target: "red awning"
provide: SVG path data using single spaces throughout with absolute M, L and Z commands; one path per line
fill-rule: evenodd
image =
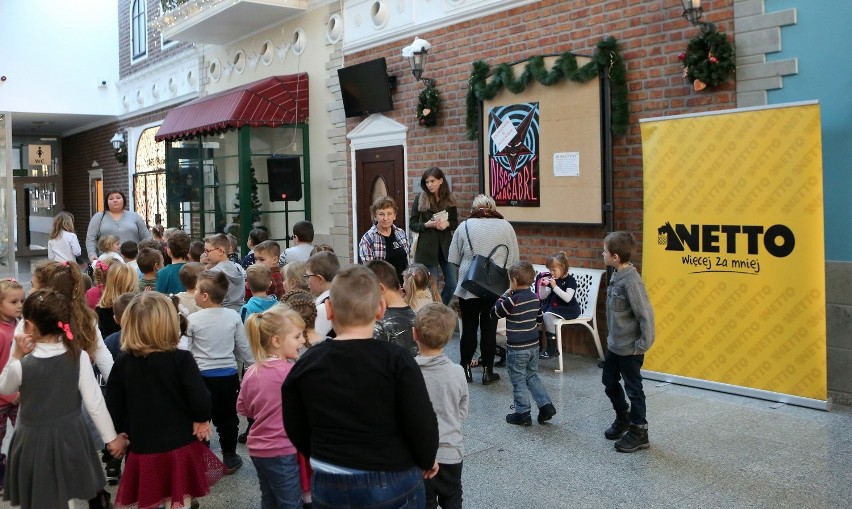
M 271 127 L 302 122 L 308 119 L 308 77 L 307 72 L 295 75 L 274 76 L 232 89 L 200 98 L 175 108 L 168 113 L 156 136 L 156 141 L 170 141 L 217 133 L 229 129 L 245 126 L 258 127 L 262 126 Z

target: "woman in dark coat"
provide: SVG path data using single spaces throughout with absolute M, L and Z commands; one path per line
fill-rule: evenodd
M 428 267 L 434 278 L 438 282 L 439 266 L 444 276 L 444 285 L 441 295 L 444 304 L 449 303 L 457 284 L 456 268 L 448 262 L 448 252 L 454 232 L 458 224 L 456 201 L 441 169 L 436 166 L 426 170 L 421 178 L 421 193 L 415 197 L 410 216 L 409 229 L 419 234 L 413 260 Z

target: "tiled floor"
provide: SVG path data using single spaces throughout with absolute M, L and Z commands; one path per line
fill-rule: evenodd
M 567 356 L 564 373 L 554 373 L 555 361 L 542 362 L 541 377 L 559 412 L 549 424 L 523 428 L 506 424 L 503 417 L 511 411 L 511 385 L 504 369 L 497 370 L 504 379 L 493 385 L 470 384 L 471 412 L 464 425 L 466 452 L 463 477 L 466 508 L 483 508 L 847 508 L 852 506 L 852 407 L 834 406 L 830 412 L 774 404 L 770 402 L 646 380 L 651 449 L 631 454 L 619 454 L 602 434 L 613 418 L 594 358 Z M 239 447 L 246 466 L 214 487 L 212 494 L 201 501 L 204 509 L 259 508 L 259 492 L 254 471 L 244 446 Z M 457 337 L 446 349 L 451 358 L 458 360 Z

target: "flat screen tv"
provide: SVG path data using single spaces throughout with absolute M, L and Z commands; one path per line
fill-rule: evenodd
M 387 72 L 386 62 L 384 58 L 374 60 L 342 68 L 338 70 L 339 81 L 346 118 L 361 116 L 393 110 L 393 105 Z

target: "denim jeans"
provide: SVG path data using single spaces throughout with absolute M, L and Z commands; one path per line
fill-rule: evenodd
M 605 386 L 605 393 L 609 398 L 616 412 L 630 411 L 629 420 L 630 424 L 643 425 L 647 424 L 646 415 L 646 404 L 642 384 L 642 379 L 640 371 L 644 361 L 644 355 L 637 355 L 623 356 L 607 351 L 602 374 L 602 382 Z M 619 382 L 623 377 L 624 383 L 624 390 Z M 629 407 L 624 393 L 630 401 Z
M 513 394 L 515 413 L 522 413 L 530 412 L 531 408 L 527 391 L 531 394 L 536 404 L 539 408 L 552 402 L 549 397 L 538 375 L 539 347 L 531 348 L 519 349 L 507 348 L 507 368 L 513 388 Z
M 261 509 L 301 509 L 303 505 L 299 466 L 296 454 L 272 457 L 260 457 L 250 456 L 257 472 L 261 494 Z
M 444 279 L 444 286 L 440 293 L 442 301 L 446 306 L 452 298 L 457 286 L 457 274 L 458 268 L 454 265 L 448 262 L 447 258 L 439 248 L 439 265 L 431 265 L 427 267 L 431 273 L 436 284 L 438 283 L 439 267 L 443 273 Z
M 396 472 L 370 472 L 359 474 L 332 474 L 314 470 L 311 482 L 312 501 L 314 509 L 357 508 L 384 509 L 422 509 L 425 505 L 425 495 L 421 469 L 416 467 L 406 471 Z

